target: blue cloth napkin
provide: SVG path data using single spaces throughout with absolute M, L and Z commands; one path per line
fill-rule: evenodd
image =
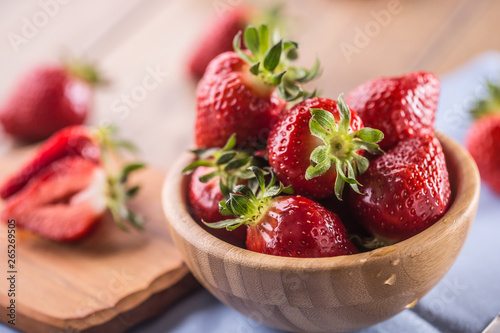
M 406 310 L 394 317 L 377 325 L 358 331 L 358 333 L 417 332 L 481 332 L 500 311 L 500 252 L 496 244 L 500 235 L 500 198 L 483 185 L 476 219 L 464 248 L 452 268 L 438 285 L 412 309 Z M 181 301 L 160 316 L 141 324 L 133 329 L 132 333 L 153 333 L 164 332 L 187 333 L 197 332 L 212 333 L 273 333 L 280 332 L 264 326 L 223 305 L 206 291 L 201 290 Z M 500 75 L 500 53 L 490 52 L 479 56 L 460 68 L 442 78 L 442 89 L 436 127 L 441 132 L 463 144 L 470 121 L 467 111 L 475 99 L 485 94 L 484 83 L 487 78 L 497 79 Z M 5 326 L 0 326 L 0 332 L 15 332 Z

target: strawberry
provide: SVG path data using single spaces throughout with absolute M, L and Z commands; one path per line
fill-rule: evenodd
M 16 226 L 36 233 L 44 237 L 58 241 L 70 241 L 78 239 L 89 233 L 105 212 L 106 204 L 105 190 L 106 186 L 106 175 L 102 167 L 78 156 L 70 156 L 54 162 L 50 167 L 46 168 L 29 182 L 26 188 L 9 198 L 2 213 L 2 219 L 6 221 L 12 218 L 16 220 Z
M 288 196 L 282 196 L 278 194 L 290 192 L 282 184 L 276 185 L 276 179 L 273 172 L 269 184 L 265 184 L 264 175 L 260 169 L 251 167 L 258 182 L 259 190 L 253 191 L 247 186 L 239 185 L 234 188 L 236 194 L 232 193 L 227 201 L 221 201 L 221 212 L 226 215 L 233 215 L 237 218 L 214 223 L 208 225 L 212 227 L 234 229 L 244 224 L 247 225 L 247 248 L 252 251 L 279 256 L 308 258 L 315 257 L 329 257 L 357 253 L 357 248 L 348 240 L 346 230 L 339 217 L 319 204 L 307 198 L 296 195 Z
M 219 211 L 219 202 L 226 199 L 233 188 L 236 184 L 247 183 L 245 179 L 252 175 L 245 171 L 251 164 L 253 159 L 251 155 L 245 152 L 240 152 L 233 150 L 235 143 L 235 135 L 232 135 L 223 149 L 201 149 L 194 151 L 200 158 L 186 167 L 183 171 L 186 172 L 190 170 L 195 169 L 191 177 L 188 189 L 189 208 L 193 216 L 200 224 L 203 228 L 213 235 L 227 242 L 240 247 L 245 247 L 246 231 L 243 227 L 233 231 L 229 231 L 222 229 L 215 229 L 207 227 L 203 222 L 217 222 L 226 219 Z
M 39 149 L 31 160 L 0 187 L 5 203 L 1 216 L 4 221 L 15 218 L 17 226 L 35 232 L 44 237 L 58 241 L 72 241 L 80 238 L 87 234 L 108 208 L 118 226 L 125 229 L 124 221 L 128 221 L 134 226 L 140 228 L 143 221 L 126 207 L 125 201 L 134 196 L 139 190 L 138 185 L 127 189 L 126 184 L 130 173 L 144 166 L 136 163 L 126 165 L 119 175 L 108 174 L 110 168 L 108 155 L 111 149 L 129 145 L 121 141 L 114 141 L 111 137 L 113 130 L 108 128 L 92 131 L 80 126 L 75 126 L 58 132 L 43 145 Z
M 93 85 L 99 81 L 96 71 L 88 65 L 75 63 L 65 67 L 60 65 L 54 66 L 41 66 L 32 70 L 19 81 L 10 97 L 0 109 L 0 121 L 5 131 L 16 139 L 27 141 L 39 141 L 47 138 L 59 130 L 68 126 L 82 124 L 85 120 L 90 111 L 93 97 Z
M 220 54 L 232 50 L 232 42 L 235 35 L 247 25 L 249 20 L 247 7 L 236 7 L 231 10 L 225 12 L 213 22 L 203 31 L 203 35 L 189 60 L 188 65 L 189 73 L 192 78 L 197 79 L 202 77 L 210 61 Z
M 244 34 L 244 41 L 250 51 L 242 51 L 239 46 L 241 37 L 241 32 L 237 34 L 234 40 L 234 52 L 226 52 L 216 57 L 209 65 L 197 88 L 197 111 L 195 125 L 195 142 L 198 147 L 222 147 L 232 134 L 236 133 L 238 147 L 254 147 L 260 143 L 264 143 L 272 126 L 286 105 L 286 101 L 291 101 L 308 95 L 298 84 L 312 80 L 318 74 L 319 68 L 318 61 L 311 71 L 300 68 L 288 66 L 289 62 L 297 57 L 297 43 L 281 40 L 273 45 L 266 24 L 258 28 L 248 27 Z
M 348 194 L 348 202 L 352 212 L 366 228 L 386 244 L 404 240 L 422 231 L 430 226 L 443 216 L 450 204 L 450 187 L 444 154 L 440 142 L 432 135 L 424 134 L 401 141 L 384 155 L 379 157 L 372 161 L 366 172 L 360 176 L 359 181 L 363 183 L 361 190 L 363 196 L 352 191 Z
M 207 227 L 202 221 L 207 222 L 217 222 L 226 219 L 219 211 L 219 202 L 225 199 L 219 187 L 220 179 L 219 175 L 205 182 L 200 181 L 203 176 L 210 173 L 212 169 L 208 167 L 198 167 L 193 173 L 190 181 L 188 198 L 190 210 L 194 217 L 205 230 L 216 237 L 235 246 L 245 248 L 246 232 L 245 228 L 239 228 L 235 230 L 229 231 L 225 229 L 215 229 Z
M 488 82 L 488 86 L 489 96 L 485 99 L 478 101 L 475 106 L 471 111 L 472 115 L 477 119 L 471 127 L 468 134 L 466 142 L 467 149 L 475 160 L 479 170 L 481 177 L 496 193 L 500 195 L 500 156 L 498 152 L 500 151 L 500 86 L 492 83 Z
M 382 139 L 383 135 L 380 131 L 369 128 L 364 128 L 360 117 L 348 107 L 341 94 L 338 103 L 333 100 L 324 98 L 312 98 L 297 104 L 281 116 L 279 120 L 272 130 L 268 140 L 268 147 L 269 163 L 277 175 L 278 179 L 287 186 L 292 186 L 297 194 L 316 199 L 330 197 L 335 193 L 338 199 L 342 201 L 342 194 L 345 182 L 357 191 L 358 183 L 355 176 L 365 171 L 369 163 L 365 157 L 361 156 L 362 150 L 367 150 L 373 153 L 381 153 L 376 143 Z
M 96 164 L 100 164 L 101 153 L 101 149 L 96 139 L 93 135 L 90 130 L 83 126 L 71 126 L 60 131 L 44 143 L 38 150 L 36 155 L 15 174 L 4 182 L 0 188 L 0 197 L 6 199 L 21 190 L 28 182 L 32 178 L 58 160 L 68 156 L 80 156 Z
M 440 90 L 439 78 L 433 74 L 424 72 L 414 72 L 400 77 L 387 77 L 377 78 L 364 83 L 357 87 L 346 96 L 346 100 L 350 107 L 358 113 L 366 126 L 381 130 L 384 134 L 384 140 L 380 142 L 381 149 L 386 150 L 394 146 L 400 141 L 415 135 L 434 133 L 434 124 Z

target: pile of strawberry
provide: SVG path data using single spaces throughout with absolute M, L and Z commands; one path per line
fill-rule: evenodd
M 297 57 L 298 43 L 274 39 L 265 24 L 257 28 L 250 26 L 234 38 L 234 51 L 222 53 L 211 61 L 198 85 L 195 137 L 197 159 L 183 171 L 193 170 L 188 191 L 188 204 L 194 218 L 208 231 L 223 240 L 250 250 L 274 255 L 297 257 L 322 257 L 351 254 L 367 248 L 402 241 L 424 230 L 443 216 L 450 204 L 450 187 L 444 154 L 440 143 L 434 135 L 434 122 L 440 87 L 438 78 L 431 73 L 417 72 L 395 78 L 380 78 L 364 83 L 337 101 L 305 91 L 302 84 L 314 79 L 319 73 L 319 62 L 310 70 L 291 65 Z M 372 235 L 355 246 L 351 240 L 360 238 L 352 232 L 362 235 L 364 231 Z M 248 50 L 240 50 L 241 35 Z

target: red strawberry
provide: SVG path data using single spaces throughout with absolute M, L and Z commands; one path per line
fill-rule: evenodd
M 381 130 L 384 134 L 384 140 L 380 143 L 380 147 L 385 150 L 389 149 L 400 141 L 415 135 L 434 133 L 434 124 L 440 90 L 439 78 L 433 74 L 424 72 L 414 72 L 403 76 L 391 78 L 385 77 L 374 79 L 364 83 L 357 87 L 346 96 L 346 100 L 350 107 L 357 112 L 362 119 L 365 126 Z
M 201 182 L 199 178 L 213 171 L 211 167 L 198 167 L 192 175 L 189 187 L 189 200 L 191 211 L 197 221 L 212 222 L 217 222 L 226 219 L 219 211 L 219 202 L 225 200 L 224 196 L 221 191 L 219 186 L 220 180 L 220 176 L 216 176 L 205 183 Z M 199 223 L 203 228 L 216 237 L 233 245 L 245 248 L 246 232 L 245 228 L 241 228 L 231 231 L 223 229 L 215 229 L 207 227 L 204 223 Z
M 37 141 L 45 139 L 64 127 L 81 124 L 84 122 L 91 108 L 93 93 L 92 85 L 98 81 L 96 72 L 88 66 L 78 64 L 66 67 L 60 66 L 42 66 L 34 69 L 21 79 L 8 100 L 0 109 L 0 119 L 5 131 L 17 139 L 28 141 Z
M 248 187 L 241 185 L 235 188 L 236 194 L 231 194 L 229 199 L 222 204 L 224 214 L 232 214 L 238 218 L 215 223 L 209 225 L 213 227 L 224 227 L 232 229 L 244 224 L 248 225 L 247 248 L 252 251 L 279 256 L 310 258 L 315 257 L 329 257 L 357 253 L 357 248 L 348 240 L 346 230 L 339 217 L 312 200 L 299 196 L 278 196 L 284 189 L 282 184 L 276 185 L 274 174 L 270 183 L 265 187 L 263 172 L 253 167 L 261 189 L 255 194 Z
M 195 49 L 188 63 L 189 73 L 194 79 L 198 79 L 202 77 L 210 61 L 220 54 L 232 50 L 232 43 L 234 36 L 246 26 L 248 22 L 248 10 L 244 7 L 237 7 L 224 13 L 220 16 L 205 29 L 199 43 Z
M 74 126 L 63 129 L 43 144 L 37 151 L 37 155 L 33 158 L 17 172 L 3 183 L 0 188 L 0 197 L 6 199 L 21 190 L 28 182 L 32 178 L 56 161 L 68 156 L 80 156 L 96 164 L 100 164 L 101 150 L 97 141 L 91 132 L 86 127 L 80 126 Z
M 500 86 L 488 82 L 489 97 L 483 100 L 478 101 L 477 104 L 471 111 L 474 117 L 478 118 L 469 130 L 466 146 L 472 156 L 475 160 L 482 178 L 496 193 L 500 195 L 500 96 Z
M 408 238 L 420 232 L 430 226 L 443 216 L 450 204 L 450 187 L 444 154 L 440 142 L 432 135 L 417 136 L 401 141 L 384 155 L 372 161 L 368 169 L 359 179 L 363 184 L 361 191 L 364 195 L 357 194 L 351 191 L 348 197 L 349 204 L 354 215 L 358 217 L 359 221 L 377 237 L 388 242 L 397 242 Z
M 15 219 L 18 227 L 34 232 L 44 237 L 59 241 L 71 241 L 85 236 L 99 220 L 106 210 L 106 174 L 101 167 L 79 156 L 72 156 L 58 160 L 49 167 L 45 169 L 30 181 L 24 189 L 11 197 L 7 200 L 2 215 L 2 220 Z
M 324 208 L 317 203 L 304 197 L 296 196 L 284 196 L 273 199 L 268 205 L 267 211 L 255 224 L 248 227 L 247 246 L 249 250 L 278 256 L 301 257 L 330 257 L 357 253 L 357 249 L 348 239 L 346 230 L 339 217 L 334 213 Z
M 245 42 L 250 52 L 243 52 L 239 47 L 241 33 L 237 34 L 234 43 L 236 52 L 227 52 L 220 55 L 211 62 L 197 87 L 197 112 L 195 126 L 195 142 L 198 147 L 222 147 L 232 134 L 236 133 L 238 147 L 254 146 L 265 141 L 272 126 L 286 105 L 286 101 L 290 101 L 305 95 L 304 91 L 295 82 L 306 82 L 312 79 L 318 74 L 318 64 L 310 71 L 285 65 L 291 60 L 296 58 L 297 43 L 281 41 L 271 46 L 271 39 L 266 25 L 258 28 L 250 27 L 245 30 Z
M 249 153 L 233 150 L 235 143 L 235 135 L 232 135 L 224 147 L 220 150 L 214 149 L 200 149 L 195 151 L 199 158 L 184 169 L 184 172 L 195 169 L 191 177 L 188 190 L 188 195 L 190 211 L 203 228 L 215 236 L 227 242 L 240 247 L 245 247 L 246 230 L 242 228 L 232 231 L 209 228 L 202 222 L 217 222 L 226 219 L 219 211 L 219 203 L 227 198 L 230 191 L 238 184 L 248 184 L 246 179 L 249 175 L 247 168 L 251 165 L 253 158 Z
M 108 160 L 100 157 L 109 154 L 111 149 L 128 144 L 121 141 L 114 141 L 111 137 L 113 130 L 108 128 L 92 132 L 78 125 L 58 132 L 41 147 L 30 161 L 0 187 L 5 204 L 2 214 L 3 221 L 14 218 L 17 226 L 33 231 L 44 237 L 59 241 L 69 241 L 77 239 L 88 233 L 108 207 L 117 225 L 125 229 L 123 222 L 127 221 L 140 229 L 142 221 L 126 207 L 126 201 L 139 191 L 138 185 L 127 189 L 126 184 L 130 173 L 142 167 L 142 164 L 127 164 L 118 175 L 105 174 L 104 170 L 110 170 L 111 166 L 107 165 Z
M 329 197 L 335 193 L 340 200 L 345 181 L 355 188 L 358 184 L 355 179 L 357 174 L 364 172 L 368 166 L 368 160 L 360 155 L 362 150 L 366 149 L 374 153 L 380 152 L 375 142 L 380 141 L 383 136 L 380 132 L 369 128 L 364 128 L 360 117 L 345 104 L 341 96 L 338 103 L 330 99 L 322 98 L 312 98 L 299 103 L 282 115 L 272 130 L 268 140 L 268 147 L 269 163 L 277 175 L 278 179 L 287 186 L 291 185 L 294 189 L 295 193 L 317 199 Z

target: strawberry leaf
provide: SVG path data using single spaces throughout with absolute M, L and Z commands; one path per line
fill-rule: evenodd
M 132 163 L 125 165 L 125 166 L 120 173 L 119 179 L 120 183 L 126 183 L 130 174 L 135 171 L 145 168 L 145 164 L 141 163 Z
M 260 217 L 265 211 L 272 198 L 282 193 L 289 194 L 293 193 L 292 187 L 284 187 L 281 182 L 276 185 L 277 179 L 273 171 L 269 168 L 265 170 L 252 166 L 248 168 L 256 176 L 249 181 L 250 186 L 240 185 L 235 186 L 232 192 L 227 200 L 219 202 L 219 211 L 224 215 L 232 215 L 237 218 L 214 223 L 204 223 L 208 226 L 214 228 L 225 228 L 229 230 L 233 230 L 238 227 L 244 224 L 250 225 L 258 222 Z M 269 183 L 265 184 L 265 174 L 270 174 L 271 176 Z
M 365 127 L 358 131 L 354 133 L 353 137 L 358 138 L 362 141 L 368 142 L 371 143 L 375 143 L 380 142 L 383 138 L 384 137 L 383 133 L 379 130 L 374 129 Z
M 333 132 L 335 128 L 335 119 L 333 115 L 329 112 L 321 109 L 312 108 L 310 111 L 312 115 L 312 116 L 319 124 L 319 125 L 325 129 L 330 132 Z
M 307 98 L 312 94 L 304 91 L 298 84 L 306 83 L 317 77 L 320 73 L 318 59 L 310 70 L 302 68 L 290 66 L 290 62 L 298 59 L 298 43 L 291 41 L 285 41 L 280 38 L 277 30 L 272 34 L 269 33 L 269 28 L 264 24 L 256 28 L 252 26 L 248 26 L 244 31 L 243 38 L 248 49 L 246 52 L 241 49 L 241 41 L 242 35 L 241 31 L 233 38 L 233 48 L 240 58 L 249 64 L 249 71 L 265 83 L 272 86 L 276 86 L 279 96 L 287 101 L 294 101 L 301 97 Z
M 260 50 L 260 45 L 259 34 L 256 28 L 252 26 L 249 26 L 245 29 L 244 34 L 244 41 L 246 46 L 250 51 L 253 54 L 258 54 Z
M 216 165 L 222 165 L 226 164 L 232 160 L 234 159 L 234 158 L 237 154 L 237 152 L 233 151 L 228 151 L 223 153 L 217 158 L 216 163 Z
M 370 128 L 363 128 L 355 132 L 350 131 L 351 112 L 342 95 L 339 95 L 337 106 L 340 117 L 338 123 L 332 113 L 321 109 L 310 109 L 311 115 L 309 123 L 310 134 L 321 139 L 322 143 L 313 150 L 310 156 L 311 165 L 306 170 L 304 179 L 309 180 L 324 174 L 333 167 L 335 167 L 336 176 L 335 183 L 335 194 L 339 200 L 343 199 L 341 198 L 345 183 L 349 184 L 353 190 L 359 193 L 358 186 L 362 185 L 355 179 L 358 175 L 366 171 L 369 165 L 369 161 L 356 152 L 360 150 L 366 150 L 375 154 L 380 154 L 384 152 L 378 147 L 377 143 L 383 139 L 383 133 L 378 130 Z
M 280 62 L 282 52 L 283 48 L 283 41 L 281 40 L 280 42 L 272 46 L 266 53 L 264 57 L 263 65 L 265 69 L 271 72 L 274 71 Z

